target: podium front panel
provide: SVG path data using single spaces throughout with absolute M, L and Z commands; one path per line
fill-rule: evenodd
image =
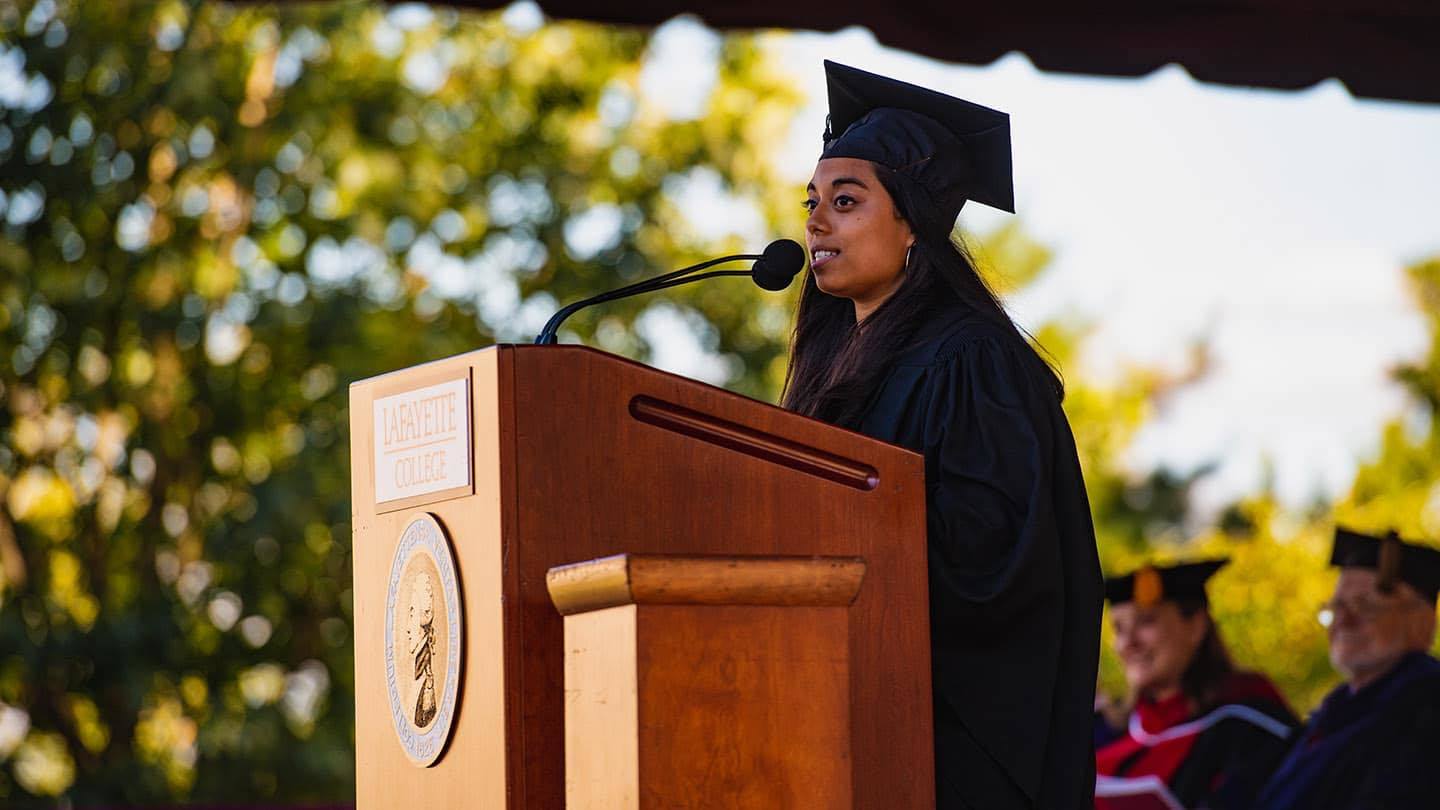
M 570 346 L 499 346 L 359 382 L 351 388 L 356 628 L 357 796 L 361 809 L 423 806 L 422 797 L 453 807 L 562 808 L 564 804 L 564 640 L 562 619 L 548 599 L 545 573 L 553 566 L 619 553 L 854 555 L 866 560 L 866 583 L 851 611 L 852 790 L 856 807 L 933 808 L 933 767 L 923 462 L 916 454 L 713 387 L 586 348 Z M 433 512 L 450 533 L 464 590 L 466 645 L 462 690 L 449 749 L 431 769 L 410 765 L 381 707 L 386 697 L 382 651 L 386 584 L 399 531 L 416 512 Z M 374 398 L 468 369 L 473 380 L 474 494 L 377 513 L 367 463 Z M 429 781 L 462 782 L 462 786 L 431 789 Z
M 508 803 L 510 777 L 506 768 L 509 733 L 505 705 L 502 531 L 498 458 L 501 454 L 499 400 L 494 396 L 470 396 L 473 467 L 471 477 L 473 491 L 452 489 L 408 499 L 409 506 L 376 505 L 374 492 L 374 462 L 373 401 L 449 379 L 484 380 L 471 391 L 493 390 L 506 356 L 492 350 L 461 355 L 355 384 L 351 389 L 352 527 L 356 725 L 356 792 L 358 808 L 501 808 L 521 806 Z M 387 684 L 386 625 L 392 567 L 402 531 L 417 514 L 432 514 L 447 536 L 458 579 L 464 631 L 458 684 L 459 696 L 444 750 L 431 767 L 418 767 L 408 757 L 396 731 Z M 390 666 L 403 672 L 404 668 L 392 649 Z

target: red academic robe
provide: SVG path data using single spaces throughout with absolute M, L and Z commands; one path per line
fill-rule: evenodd
M 1271 771 L 1276 767 L 1298 722 L 1280 694 L 1266 678 L 1254 673 L 1234 673 L 1223 683 L 1218 704 L 1207 712 L 1198 712 L 1188 696 L 1180 694 L 1158 701 L 1142 700 L 1131 714 L 1126 735 L 1097 751 L 1097 775 L 1104 777 L 1130 779 L 1159 778 L 1184 808 L 1222 808 L 1247 806 Z

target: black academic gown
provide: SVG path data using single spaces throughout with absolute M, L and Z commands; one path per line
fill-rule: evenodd
M 1440 807 L 1440 662 L 1422 653 L 1412 653 L 1382 678 L 1353 694 L 1346 684 L 1338 687 L 1324 700 L 1253 805 L 1268 810 L 1412 810 Z
M 925 455 L 938 808 L 1041 808 L 1053 810 L 1091 806 L 1095 772 L 1092 714 L 1098 660 L 1103 589 L 1090 511 L 1072 434 L 1044 364 L 1017 336 L 971 312 L 958 309 L 921 327 L 923 340 L 896 360 L 875 394 L 859 426 L 860 431 Z

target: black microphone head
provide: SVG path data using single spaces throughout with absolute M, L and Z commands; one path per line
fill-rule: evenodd
M 751 275 L 756 284 L 762 288 L 771 291 L 779 291 L 788 287 L 795 275 L 803 268 L 805 261 L 805 249 L 800 245 L 791 239 L 780 239 L 772 242 L 764 250 L 760 259 L 756 261 L 752 268 Z

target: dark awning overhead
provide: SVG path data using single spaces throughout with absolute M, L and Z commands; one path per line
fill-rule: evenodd
M 1163 0 L 1017 0 L 943 4 L 910 0 L 763 0 L 668 2 L 661 0 L 607 0 L 601 3 L 572 0 L 541 0 L 540 5 L 550 16 L 622 24 L 655 25 L 681 13 L 692 13 L 716 28 L 788 28 L 831 31 L 857 24 L 871 29 L 883 44 L 948 61 L 985 65 L 1012 51 L 1021 51 L 1042 70 L 1114 76 L 1139 76 L 1176 62 L 1202 82 L 1299 90 L 1331 77 L 1340 79 L 1355 96 L 1440 103 L 1440 2 L 1429 0 L 1204 0 L 1168 3 Z M 454 0 L 450 4 L 475 8 L 499 8 L 507 3 L 484 0 Z

